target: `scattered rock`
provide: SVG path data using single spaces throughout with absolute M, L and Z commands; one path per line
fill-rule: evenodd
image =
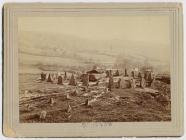
M 28 105 L 27 103 L 26 108 L 27 111 L 31 111 L 33 109 L 29 103 Z
M 68 113 L 70 113 L 72 110 L 72 108 L 69 104 L 68 107 L 66 111 Z
M 29 90 L 25 90 L 24 93 L 25 95 L 31 93 L 31 91 Z
M 71 119 L 72 114 L 71 116 L 70 114 L 67 118 L 67 119 Z
M 170 101 L 168 96 L 166 95 L 160 94 L 162 95 L 157 96 L 156 99 L 157 101 L 161 103 L 161 104 L 165 106 L 169 104 Z
M 55 98 L 50 98 L 50 102 L 49 100 L 50 106 L 53 106 L 55 102 L 54 99 Z
M 90 106 L 89 100 L 87 99 L 86 98 L 85 105 L 86 106 Z
M 40 115 L 40 119 L 44 120 L 46 117 L 47 113 L 44 109 L 43 111 L 41 111 Z
M 115 99 L 118 100 L 120 99 L 120 96 L 115 96 Z
M 36 91 L 36 92 L 41 93 L 45 92 L 44 91 L 39 89 L 37 90 Z
M 80 87 L 81 92 L 82 91 L 86 91 L 85 92 L 87 91 L 87 87 L 83 86 L 84 87 Z
M 69 93 L 66 94 L 66 98 L 67 100 L 71 99 Z
M 70 94 L 73 96 L 77 96 L 79 93 L 80 92 L 76 89 Z

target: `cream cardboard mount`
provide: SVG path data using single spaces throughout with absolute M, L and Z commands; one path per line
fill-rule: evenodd
M 5 3 L 3 9 L 3 134 L 8 137 L 112 137 L 135 136 L 183 136 L 183 130 L 183 30 L 182 21 L 183 15 L 181 3 L 66 3 L 32 3 L 28 4 L 22 3 Z

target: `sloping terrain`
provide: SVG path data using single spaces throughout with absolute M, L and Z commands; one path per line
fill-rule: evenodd
M 103 86 L 94 86 L 90 87 L 87 91 L 82 90 L 80 87 L 70 86 L 64 83 L 64 85 L 58 85 L 55 83 L 42 82 L 37 80 L 40 75 L 26 74 L 20 74 L 20 122 L 24 123 L 43 122 L 53 123 L 72 122 L 123 122 L 146 121 L 171 121 L 170 95 L 170 85 L 164 83 L 157 80 L 154 85 L 153 90 L 158 90 L 158 94 L 152 94 L 151 92 L 147 92 L 143 89 L 135 88 L 137 89 L 114 89 L 110 92 L 106 91 Z M 168 100 L 162 100 L 158 95 L 164 95 L 168 95 Z M 44 119 L 41 119 L 41 115 L 43 111 L 47 114 Z M 54 102 L 50 103 L 51 97 Z M 89 103 L 85 104 L 88 98 Z

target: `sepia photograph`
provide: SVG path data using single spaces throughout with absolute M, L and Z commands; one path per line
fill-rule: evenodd
M 6 3 L 3 9 L 3 101 L 3 134 L 10 137 L 111 137 L 134 136 L 183 136 L 183 64 L 183 28 L 182 24 L 183 14 L 181 3 L 88 3 L 34 3 L 30 4 L 26 3 Z
M 170 87 L 171 83 L 170 70 L 170 47 L 169 16 L 141 15 L 137 16 L 123 15 L 117 15 L 91 16 L 79 15 L 81 16 L 39 17 L 21 17 L 18 21 L 19 72 L 19 102 L 20 122 L 25 123 L 35 123 L 39 122 L 50 123 L 75 122 L 123 122 L 166 121 L 171 121 L 171 95 Z

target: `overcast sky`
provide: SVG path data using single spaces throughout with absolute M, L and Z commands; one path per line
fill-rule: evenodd
M 151 47 L 151 52 L 153 55 L 155 54 L 162 59 L 169 60 L 170 52 L 170 32 L 169 17 L 164 15 L 148 16 L 149 15 L 129 16 L 125 15 L 125 16 L 118 15 L 112 16 L 114 15 L 94 16 L 87 16 L 71 16 L 49 17 L 23 17 L 19 18 L 18 23 L 18 28 L 19 32 L 25 31 L 55 33 L 71 35 L 86 39 L 93 40 L 120 40 L 128 42 L 133 42 L 135 48 L 139 43 L 139 47 L 142 46 L 150 47 Z M 131 49 L 132 49 L 133 45 L 130 45 Z M 116 47 L 118 46 L 113 46 Z

